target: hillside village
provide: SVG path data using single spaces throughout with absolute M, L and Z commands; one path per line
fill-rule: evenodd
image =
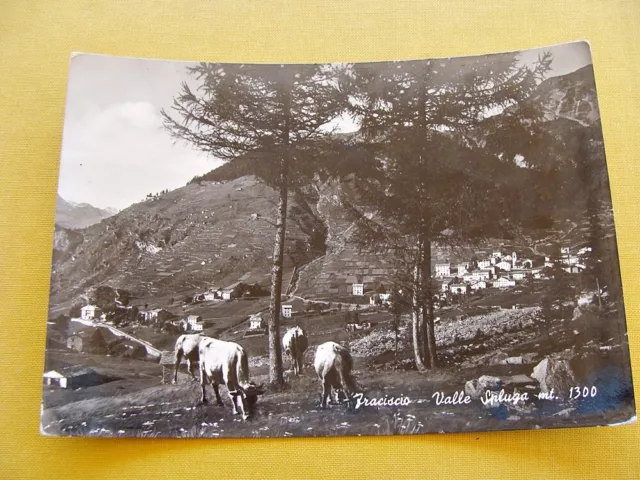
M 220 334 L 224 329 L 207 314 L 226 304 L 233 310 L 237 303 L 256 304 L 255 311 L 236 317 L 236 325 L 245 336 L 266 335 L 268 310 L 264 300 L 269 293 L 258 284 L 248 285 L 239 281 L 224 287 L 213 287 L 184 296 L 176 292 L 175 298 L 170 299 L 171 306 L 154 305 L 134 298 L 125 306 L 119 299 L 118 289 L 114 289 L 113 308 L 104 309 L 94 304 L 83 305 L 79 310 L 80 316 L 69 318 L 66 331 L 51 332 L 66 349 L 79 352 L 123 355 L 162 363 L 162 356 L 170 351 L 171 339 L 182 333 Z M 458 311 L 469 303 L 499 292 L 513 294 L 497 296 L 493 301 L 492 308 L 518 308 L 522 305 L 513 302 L 524 291 L 518 288 L 521 284 L 550 281 L 554 267 L 571 274 L 581 274 L 592 249 L 586 245 L 580 248 L 561 247 L 556 258 L 529 253 L 526 258 L 513 249 L 509 254 L 504 246 L 474 250 L 473 258 L 456 262 L 434 263 L 431 279 L 437 287 L 434 307 L 446 316 L 447 312 Z M 393 309 L 392 292 L 383 285 L 392 285 L 391 279 L 359 275 L 346 275 L 342 292 L 334 297 L 324 295 L 324 300 L 302 298 L 294 293 L 282 298 L 281 317 L 285 320 L 299 321 L 310 316 L 338 315 L 344 319 L 344 328 L 350 332 L 365 331 L 371 328 L 371 322 L 360 321 L 375 313 L 391 318 L 389 312 Z M 151 330 L 155 331 L 156 346 L 143 338 Z M 295 285 L 290 285 L 287 291 L 295 291 Z

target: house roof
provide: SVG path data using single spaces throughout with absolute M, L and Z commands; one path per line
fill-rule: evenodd
M 236 282 L 232 284 L 223 289 L 223 291 L 229 291 L 233 290 L 236 286 L 240 284 L 242 282 Z
M 98 306 L 90 304 L 81 308 L 81 310 L 94 309 L 101 310 Z
M 75 366 L 70 366 L 48 371 L 42 375 L 46 378 L 72 378 L 87 375 L 97 375 L 96 371 L 88 367 L 81 365 L 73 365 Z

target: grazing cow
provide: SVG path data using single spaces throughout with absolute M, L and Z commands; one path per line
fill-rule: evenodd
M 336 396 L 336 400 L 339 401 L 339 393 L 342 392 L 346 398 L 346 401 L 349 407 L 352 402 L 351 396 L 355 389 L 355 382 L 351 374 L 353 363 L 352 358 L 348 350 L 335 342 L 327 342 L 317 347 L 315 355 L 314 366 L 322 385 L 322 394 L 320 408 L 324 408 L 328 407 L 332 388 Z
M 199 362 L 199 353 L 198 348 L 200 340 L 205 337 L 200 334 L 186 334 L 180 336 L 177 340 L 175 346 L 175 369 L 172 384 L 176 384 L 179 366 L 183 357 L 186 358 L 189 373 L 194 381 L 196 380 L 194 372 L 195 363 Z
M 211 382 L 216 398 L 217 405 L 224 406 L 218 388 L 221 383 L 227 387 L 232 404 L 234 414 L 238 414 L 238 406 L 244 419 L 247 419 L 258 396 L 264 393 L 262 385 L 258 386 L 249 381 L 248 357 L 243 348 L 238 344 L 205 337 L 200 342 L 199 347 L 200 369 L 202 393 L 201 402 L 206 405 L 207 401 L 205 391 L 206 384 Z
M 284 353 L 288 355 L 291 359 L 292 369 L 295 375 L 299 375 L 303 370 L 304 367 L 303 362 L 303 357 L 304 353 L 308 347 L 308 341 L 305 332 L 298 326 L 287 330 L 283 338 Z

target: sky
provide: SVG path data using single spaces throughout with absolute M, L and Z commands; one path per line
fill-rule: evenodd
M 175 142 L 163 127 L 160 114 L 161 108 L 169 111 L 175 95 L 179 92 L 182 81 L 190 81 L 186 68 L 193 63 L 185 62 L 141 59 L 84 54 L 73 55 L 70 66 L 63 136 L 58 193 L 67 201 L 90 204 L 97 207 L 122 209 L 143 199 L 148 194 L 183 186 L 193 177 L 207 172 L 220 165 L 221 161 L 203 153 L 182 142 Z M 532 65 L 543 50 L 550 50 L 554 58 L 549 76 L 564 75 L 591 63 L 589 48 L 585 43 L 575 43 L 521 52 L 520 60 L 523 64 Z M 328 127 L 337 127 L 338 131 L 347 132 L 358 130 L 358 125 L 349 117 L 345 115 L 329 123 Z

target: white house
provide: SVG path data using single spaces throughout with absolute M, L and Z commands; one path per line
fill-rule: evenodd
M 570 247 L 561 247 L 561 251 L 560 249 L 562 255 L 568 255 L 570 252 Z
M 362 296 L 364 293 L 364 284 L 360 283 L 356 283 L 352 284 L 352 294 L 358 296 Z
M 196 323 L 191 325 L 191 330 L 194 331 L 203 331 L 203 324 L 201 323 Z
M 471 283 L 470 287 L 472 291 L 476 291 L 487 288 L 487 282 L 485 281 L 477 281 L 473 283 Z
M 574 264 L 567 267 L 563 267 L 563 271 L 564 270 L 568 273 L 579 273 L 583 271 L 586 267 L 584 265 L 578 264 Z
M 470 262 L 462 262 L 458 264 L 457 271 L 458 276 L 462 275 L 467 272 L 469 271 Z
M 291 318 L 292 316 L 292 305 L 284 305 L 284 303 L 281 307 L 281 312 L 283 317 L 286 318 Z
M 232 296 L 232 293 L 236 286 L 238 286 L 240 282 L 236 282 L 232 284 L 223 289 L 222 290 L 222 299 L 225 300 L 231 300 Z
M 586 254 L 592 251 L 592 248 L 587 246 L 585 247 L 583 247 L 577 251 L 577 255 L 581 256 Z
M 511 262 L 503 261 L 502 261 L 498 263 L 497 262 L 496 267 L 501 269 L 505 271 L 509 271 L 512 269 L 512 265 Z
M 84 319 L 89 320 L 94 319 L 97 317 L 99 317 L 102 312 L 102 310 L 98 307 L 94 305 L 87 305 L 81 308 L 81 318 Z
M 532 274 L 531 270 L 525 269 L 521 270 L 512 270 L 511 272 L 511 276 L 513 280 L 523 280 L 525 279 L 527 275 L 532 275 Z
M 444 292 L 448 292 L 449 290 L 449 283 L 447 281 L 443 281 L 441 285 L 441 291 Z
M 483 269 L 481 270 L 474 270 L 472 273 L 472 278 L 477 281 L 488 280 L 491 278 L 491 271 L 489 270 Z
M 580 261 L 579 257 L 575 255 L 567 255 L 562 257 L 562 261 L 567 264 L 570 265 L 574 265 L 579 263 Z
M 466 273 L 461 277 L 464 283 L 469 283 L 474 280 L 473 274 L 471 273 Z
M 453 294 L 464 294 L 468 293 L 469 289 L 469 285 L 467 284 L 450 284 L 449 287 L 449 291 Z
M 450 276 L 451 274 L 451 264 L 447 263 L 445 264 L 436 264 L 435 267 L 435 275 L 436 277 L 441 276 Z
M 496 288 L 508 288 L 516 285 L 516 284 L 515 280 L 509 279 L 505 277 L 501 277 L 495 280 L 494 279 L 493 286 Z
M 60 369 L 47 371 L 43 375 L 43 380 L 46 385 L 57 385 L 61 388 L 77 388 L 95 385 L 101 383 L 101 377 L 92 369 L 84 366 L 78 365 L 74 366 L 64 367 Z
M 164 309 L 158 308 L 156 309 L 149 310 L 147 311 L 143 311 L 139 313 L 143 320 L 147 322 L 153 322 L 158 320 L 158 314 Z
M 488 268 L 491 264 L 491 261 L 489 260 L 481 260 L 477 262 L 477 265 L 479 269 L 484 269 Z
M 502 254 L 501 251 L 493 251 L 491 255 L 492 258 L 500 258 Z
M 252 330 L 261 330 L 265 328 L 265 322 L 260 313 L 256 314 L 254 314 L 250 315 L 249 322 L 249 329 Z
M 189 315 L 186 319 L 188 326 L 191 330 L 195 330 L 195 326 L 199 324 L 202 320 L 202 317 L 197 315 Z
M 377 302 L 379 298 L 379 300 L 381 304 L 386 304 L 389 302 L 391 295 L 390 293 L 376 293 L 370 296 L 370 305 L 376 305 Z

